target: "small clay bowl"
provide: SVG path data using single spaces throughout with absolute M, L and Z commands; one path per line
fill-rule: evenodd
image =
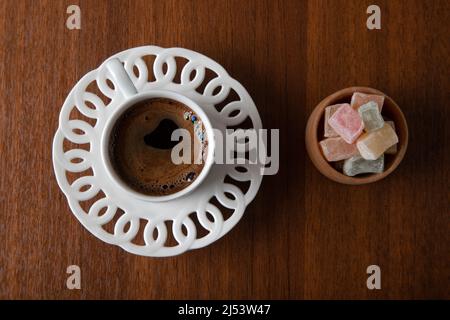
M 382 179 L 394 171 L 402 160 L 405 154 L 408 143 L 408 130 L 405 118 L 399 106 L 389 97 L 378 90 L 366 87 L 350 87 L 339 91 L 327 97 L 316 106 L 309 118 L 306 129 L 305 141 L 307 151 L 312 162 L 315 166 L 322 174 L 330 179 L 343 184 L 357 185 L 371 183 Z M 324 112 L 326 107 L 332 105 L 340 103 L 350 103 L 353 92 L 360 92 L 368 94 L 376 94 L 385 96 L 382 112 L 383 116 L 395 122 L 395 129 L 399 139 L 397 147 L 397 153 L 392 155 L 385 154 L 385 168 L 384 172 L 380 173 L 363 174 L 352 177 L 345 175 L 334 167 L 332 162 L 328 162 L 323 155 L 318 142 L 324 139 L 323 133 L 324 127 Z

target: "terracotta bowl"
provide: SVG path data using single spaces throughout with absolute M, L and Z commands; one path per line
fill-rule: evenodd
M 316 106 L 309 118 L 306 129 L 305 141 L 308 154 L 315 167 L 324 175 L 330 179 L 340 183 L 354 185 L 366 184 L 380 180 L 387 176 L 395 170 L 404 157 L 408 143 L 408 130 L 406 121 L 404 116 L 398 105 L 389 97 L 377 90 L 366 87 L 350 87 L 339 91 L 327 97 Z M 384 95 L 385 99 L 382 111 L 383 117 L 386 117 L 395 122 L 395 127 L 399 140 L 397 147 L 397 153 L 392 155 L 385 155 L 385 172 L 374 174 L 365 174 L 352 177 L 345 175 L 334 167 L 332 163 L 328 162 L 324 157 L 320 148 L 319 143 L 324 138 L 323 134 L 324 122 L 324 111 L 327 106 L 345 102 L 350 103 L 351 97 L 354 92 L 360 92 L 368 94 L 375 94 Z

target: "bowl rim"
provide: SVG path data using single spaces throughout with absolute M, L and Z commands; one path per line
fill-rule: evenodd
M 396 169 L 404 157 L 408 144 L 409 137 L 407 124 L 405 116 L 396 102 L 382 91 L 370 87 L 352 86 L 337 91 L 320 101 L 313 110 L 308 120 L 305 135 L 305 145 L 310 158 L 315 167 L 325 176 L 334 181 L 345 184 L 356 185 L 371 183 L 378 181 L 386 177 Z M 396 124 L 396 128 L 402 128 L 403 143 L 399 143 L 397 152 L 390 167 L 382 173 L 376 173 L 363 177 L 353 177 L 347 176 L 335 169 L 323 156 L 319 146 L 319 141 L 317 133 L 319 124 L 324 113 L 325 108 L 330 105 L 334 104 L 334 102 L 351 95 L 355 92 L 359 92 L 367 94 L 379 94 L 385 96 L 385 98 L 393 108 L 395 113 L 399 115 L 401 126 Z

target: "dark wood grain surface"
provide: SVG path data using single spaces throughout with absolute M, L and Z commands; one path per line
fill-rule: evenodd
M 241 298 L 311 299 L 450 298 L 449 267 L 449 198 L 450 160 L 449 1 L 407 0 L 299 1 L 6 1 L 0 0 L 0 298 L 128 299 Z M 265 177 L 260 191 L 240 222 L 229 234 L 209 247 L 170 258 L 148 258 L 136 256 L 94 238 L 73 216 L 55 180 L 51 157 L 51 143 L 58 124 L 58 114 L 66 96 L 78 80 L 112 54 L 127 48 L 149 44 L 184 47 L 201 52 L 222 64 L 249 91 L 259 109 L 265 128 L 280 128 L 280 170 L 278 175 Z M 372 185 L 344 186 L 325 179 L 310 163 L 304 147 L 304 129 L 309 114 L 321 99 L 337 90 L 354 85 L 374 87 L 391 96 L 401 107 L 407 119 L 410 132 L 409 150 L 399 168 L 386 179 Z M 366 9 L 369 4 L 378 4 L 382 11 L 382 30 L 370 31 L 366 28 Z M 82 14 L 82 30 L 68 30 L 65 26 L 67 5 L 78 3 Z M 372 264 L 380 265 L 382 275 L 382 289 L 369 291 L 366 286 L 366 267 Z M 66 289 L 66 267 L 72 264 L 80 265 L 82 272 L 82 290 Z

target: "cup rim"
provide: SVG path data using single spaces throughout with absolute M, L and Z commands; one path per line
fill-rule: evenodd
M 308 154 L 315 167 L 325 176 L 334 181 L 345 184 L 358 185 L 370 183 L 378 181 L 384 178 L 393 172 L 398 166 L 404 157 L 408 144 L 408 129 L 406 120 L 402 111 L 395 101 L 387 95 L 379 90 L 368 87 L 361 87 L 355 86 L 342 89 L 328 96 L 318 103 L 312 112 L 308 120 L 305 135 L 305 143 Z M 401 120 L 403 129 L 402 133 L 404 136 L 403 143 L 399 145 L 399 149 L 392 163 L 388 169 L 381 173 L 376 173 L 363 177 L 353 177 L 347 176 L 335 169 L 323 156 L 319 146 L 318 131 L 318 126 L 322 116 L 323 118 L 325 108 L 338 100 L 354 93 L 355 92 L 360 92 L 368 94 L 376 94 L 383 95 L 399 116 Z M 397 122 L 395 127 L 400 128 Z
M 199 186 L 206 178 L 214 162 L 214 156 L 215 144 L 214 131 L 210 119 L 200 106 L 190 98 L 173 91 L 165 90 L 153 90 L 142 92 L 125 98 L 116 108 L 105 124 L 101 137 L 101 159 L 107 173 L 108 177 L 112 180 L 114 184 L 138 199 L 151 202 L 161 202 L 173 200 L 181 197 L 191 192 Z M 109 142 L 112 128 L 121 115 L 132 106 L 139 102 L 154 98 L 164 98 L 173 100 L 182 103 L 199 116 L 205 128 L 208 144 L 208 149 L 206 159 L 203 167 L 197 178 L 189 185 L 183 189 L 172 194 L 157 196 L 147 195 L 139 192 L 133 189 L 129 186 L 118 176 L 111 163 L 109 155 Z

